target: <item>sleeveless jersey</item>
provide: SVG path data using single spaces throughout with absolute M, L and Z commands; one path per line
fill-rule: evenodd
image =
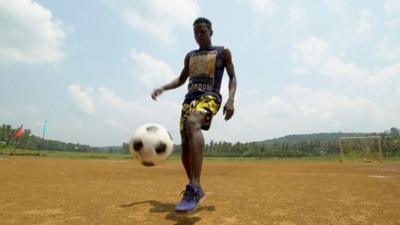
M 189 53 L 189 77 L 188 92 L 185 97 L 184 103 L 189 103 L 203 95 L 211 95 L 216 97 L 218 103 L 221 104 L 222 98 L 220 92 L 221 83 L 224 71 L 223 55 L 222 55 L 224 47 L 213 46 L 205 50 L 194 50 Z

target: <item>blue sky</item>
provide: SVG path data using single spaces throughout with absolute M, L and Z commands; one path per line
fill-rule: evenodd
M 23 123 L 25 128 L 31 128 L 34 134 L 40 136 L 44 121 L 48 121 L 49 130 L 47 138 L 68 142 L 88 144 L 96 146 L 119 145 L 127 141 L 135 128 L 145 123 L 160 123 L 170 130 L 176 143 L 180 143 L 178 125 L 181 105 L 186 89 L 186 84 L 178 89 L 164 93 L 157 102 L 150 100 L 149 94 L 156 87 L 178 76 L 182 68 L 185 54 L 189 51 L 197 48 L 192 32 L 192 21 L 199 16 L 208 17 L 213 23 L 213 44 L 227 46 L 232 52 L 238 83 L 234 117 L 228 122 L 223 120 L 222 111 L 214 118 L 212 129 L 205 133 L 206 141 L 256 141 L 292 134 L 324 132 L 380 132 L 394 126 L 400 128 L 400 0 L 367 1 L 323 0 L 318 1 L 236 0 L 204 1 L 184 0 L 88 0 L 84 1 L 18 0 L 0 0 L 0 122 L 16 127 Z M 227 78 L 226 73 L 221 92 L 223 96 L 227 96 Z

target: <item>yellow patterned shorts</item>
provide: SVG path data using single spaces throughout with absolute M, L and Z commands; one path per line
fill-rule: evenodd
M 210 127 L 213 116 L 217 113 L 220 107 L 220 105 L 215 97 L 211 95 L 204 95 L 199 98 L 199 99 L 193 100 L 189 105 L 189 103 L 185 103 L 182 105 L 182 109 L 180 123 L 180 130 L 182 131 L 185 127 L 186 122 L 189 116 L 192 112 L 199 112 L 203 115 L 205 116 L 205 124 L 200 128 L 207 131 Z

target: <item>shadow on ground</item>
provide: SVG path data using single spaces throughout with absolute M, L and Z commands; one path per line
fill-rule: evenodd
M 146 201 L 134 202 L 126 204 L 122 204 L 118 207 L 125 208 L 132 207 L 136 205 L 145 204 L 151 204 L 153 207 L 148 210 L 152 213 L 168 213 L 165 217 L 166 219 L 171 220 L 176 222 L 175 225 L 192 225 L 201 220 L 201 217 L 194 215 L 198 212 L 203 211 L 215 211 L 215 206 L 200 206 L 194 213 L 188 214 L 176 213 L 175 210 L 174 212 L 175 204 L 167 203 L 163 203 L 153 200 L 148 200 Z

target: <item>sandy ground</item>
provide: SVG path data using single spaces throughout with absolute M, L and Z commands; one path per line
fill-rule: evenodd
M 1 157 L 0 162 L 0 224 L 56 225 L 61 224 L 173 224 L 187 225 L 194 224 L 243 224 L 306 225 L 304 224 L 329 225 L 355 224 L 365 225 L 372 224 L 389 225 L 400 224 L 400 163 L 347 163 L 341 164 L 334 162 L 315 163 L 311 162 L 238 161 L 218 161 L 206 160 L 203 171 L 203 187 L 208 198 L 195 213 L 188 215 L 180 215 L 173 212 L 186 182 L 182 166 L 179 161 L 170 161 L 160 167 L 146 168 L 132 161 L 90 160 L 68 160 L 21 157 Z

